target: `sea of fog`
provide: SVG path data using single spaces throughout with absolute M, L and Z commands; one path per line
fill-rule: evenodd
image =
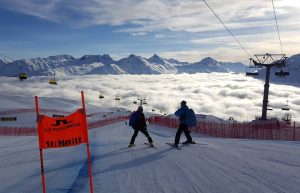
M 26 80 L 20 82 L 17 78 L 9 77 L 0 77 L 0 91 L 1 95 L 33 96 L 62 98 L 76 100 L 80 100 L 80 91 L 84 91 L 85 95 L 86 103 L 88 103 L 106 108 L 117 108 L 124 107 L 134 111 L 138 106 L 132 102 L 139 97 L 147 98 L 147 103 L 144 107 L 145 111 L 149 111 L 155 110 L 155 112 L 165 114 L 172 114 L 179 106 L 181 100 L 186 100 L 189 107 L 193 109 L 198 114 L 214 115 L 221 118 L 226 119 L 233 117 L 239 121 L 252 120 L 257 116 L 261 116 L 264 82 L 241 74 L 217 73 L 200 73 L 198 74 L 181 74 L 177 75 L 173 74 L 161 75 L 93 75 L 79 76 L 57 77 L 58 85 L 51 85 L 48 83 L 49 77 L 30 77 Z M 270 83 L 269 106 L 274 109 L 268 112 L 268 116 L 282 118 L 287 112 L 292 115 L 293 121 L 300 121 L 300 87 L 275 84 Z M 282 111 L 281 108 L 288 103 L 290 111 Z M 99 100 L 99 95 L 100 91 L 104 94 L 104 98 Z M 1 102 L 1 108 L 11 108 Z M 116 95 L 121 97 L 120 101 L 115 100 Z

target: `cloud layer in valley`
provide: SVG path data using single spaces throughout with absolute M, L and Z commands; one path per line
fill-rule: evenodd
M 85 93 L 86 102 L 92 104 L 106 108 L 124 107 L 134 111 L 138 106 L 132 102 L 138 97 L 146 97 L 148 104 L 144 106 L 145 110 L 151 112 L 153 108 L 158 113 L 172 114 L 179 106 L 181 100 L 186 100 L 189 107 L 194 109 L 197 114 L 210 114 L 225 119 L 233 117 L 239 120 L 252 120 L 256 116 L 261 116 L 261 108 L 264 82 L 240 74 L 214 73 L 206 74 L 157 75 L 98 75 L 67 77 L 57 77 L 58 81 L 58 85 L 48 85 L 48 77 L 32 77 L 22 82 L 14 78 L 0 77 L 0 93 L 7 95 L 19 95 L 24 96 L 55 97 L 76 100 L 80 100 L 80 92 L 82 89 Z M 276 116 L 280 118 L 286 113 L 280 109 L 288 103 L 291 109 L 289 112 L 296 121 L 300 121 L 300 88 L 292 86 L 270 84 L 269 106 L 275 110 L 267 112 L 269 116 Z M 98 98 L 100 90 L 105 96 L 104 100 Z M 117 93 L 121 98 L 120 102 L 115 100 Z M 6 104 L 1 104 L 2 109 Z

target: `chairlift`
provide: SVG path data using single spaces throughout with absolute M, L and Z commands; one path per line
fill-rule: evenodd
M 290 76 L 288 75 L 291 74 L 287 71 L 283 71 L 282 69 L 279 71 L 275 72 L 275 76 L 280 77 Z
M 251 57 L 250 59 L 250 63 L 248 67 L 246 69 L 246 73 L 245 71 L 246 75 L 247 76 L 256 76 L 260 73 L 258 73 L 259 68 L 255 63 L 255 62 Z M 252 60 L 255 65 L 252 65 L 251 62 Z
M 57 82 L 55 78 L 55 73 L 54 73 L 53 77 L 54 78 L 49 80 L 49 84 L 57 85 Z
M 146 98 L 143 99 L 143 104 L 147 104 Z
M 255 76 L 259 75 L 258 70 L 258 68 L 254 66 L 251 66 L 247 67 L 246 71 L 246 75 L 249 76 Z
M 119 92 L 115 97 L 116 102 L 117 101 L 120 101 L 121 99 L 120 95 L 119 97 Z
M 270 104 L 268 105 L 267 110 L 272 111 L 273 111 L 273 108 Z M 269 101 L 267 102 L 269 103 Z
M 49 82 L 50 83 L 48 84 L 57 85 L 57 81 L 54 79 L 50 79 Z
M 101 92 L 100 91 L 99 98 L 99 99 L 103 99 L 104 98 L 104 94 Z
M 289 111 L 290 110 L 288 105 L 288 101 L 287 100 L 287 104 L 282 107 L 282 110 L 285 111 Z
M 137 100 L 135 100 L 134 99 L 133 104 L 137 104 Z
M 19 79 L 22 81 L 25 79 L 27 79 L 27 74 L 25 73 L 20 73 L 19 75 Z
M 23 71 L 22 72 L 22 68 L 23 67 L 19 66 L 20 69 L 19 78 L 20 81 L 24 81 L 23 80 L 28 78 L 27 74 Z

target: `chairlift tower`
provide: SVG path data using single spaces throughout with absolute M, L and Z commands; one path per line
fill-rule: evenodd
M 135 104 L 139 103 L 137 101 L 140 101 L 139 104 L 141 106 L 143 106 L 143 104 L 146 105 L 147 104 L 147 100 L 146 97 L 138 97 L 137 100 L 134 100 L 133 103 Z
M 261 120 L 267 120 L 268 101 L 269 88 L 270 76 L 270 72 L 272 67 L 277 66 L 283 66 L 285 65 L 285 61 L 286 59 L 285 54 L 271 54 L 268 53 L 264 54 L 259 54 L 254 56 L 257 58 L 257 61 L 256 61 L 252 59 L 253 62 L 255 66 L 259 66 L 267 68 L 266 69 L 266 74 L 264 88 L 263 104 L 262 109 L 262 113 Z M 273 59 L 276 57 L 277 58 L 281 58 L 278 60 Z

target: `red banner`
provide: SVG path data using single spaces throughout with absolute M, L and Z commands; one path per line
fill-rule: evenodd
M 77 111 L 69 115 L 70 116 L 55 118 L 49 117 L 45 115 L 39 115 L 38 122 L 38 131 L 40 147 L 42 149 L 55 148 L 59 148 L 78 145 L 82 143 L 88 143 L 86 117 L 83 109 L 78 109 Z

